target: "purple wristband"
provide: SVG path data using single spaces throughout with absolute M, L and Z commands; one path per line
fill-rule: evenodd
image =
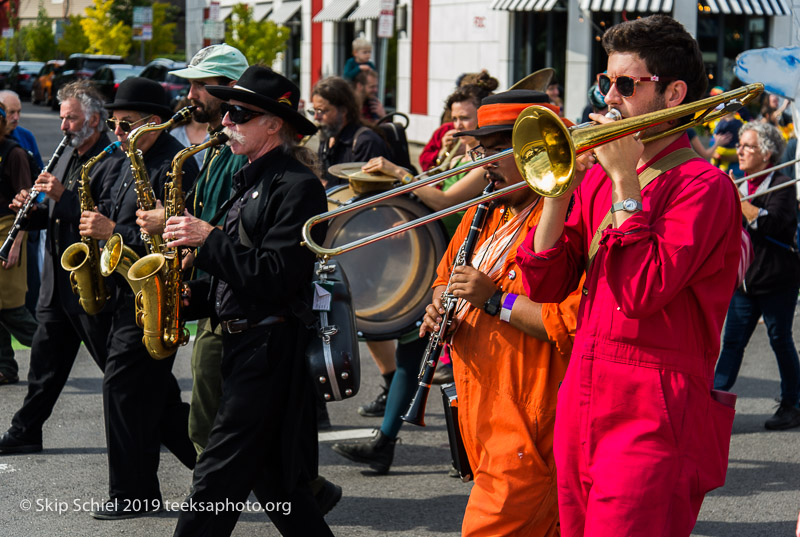
M 500 314 L 500 320 L 507 322 L 510 322 L 510 317 L 513 306 L 518 296 L 517 294 L 508 293 L 505 298 L 503 302 L 502 308 Z

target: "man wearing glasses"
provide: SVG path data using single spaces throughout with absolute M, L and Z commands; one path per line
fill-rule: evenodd
M 737 282 L 741 245 L 741 211 L 736 190 L 730 179 L 691 151 L 688 137 L 683 131 L 651 142 L 646 139 L 678 124 L 672 121 L 594 148 L 594 154 L 578 160 L 575 181 L 566 196 L 545 199 L 541 221 L 517 252 L 529 296 L 536 301 L 557 301 L 566 296 L 586 270 L 578 327 L 568 371 L 559 392 L 555 436 L 559 512 L 563 536 L 690 536 L 705 494 L 724 483 L 733 415 L 733 394 L 712 391 L 714 367 L 720 349 L 720 331 Z M 597 77 L 607 105 L 628 118 L 702 99 L 708 81 L 697 43 L 678 22 L 667 16 L 658 15 L 614 25 L 602 38 L 608 56 L 608 72 Z M 594 113 L 592 119 L 603 124 L 611 121 Z
M 109 465 L 109 502 L 91 513 L 94 518 L 106 520 L 124 519 L 159 510 L 162 498 L 157 473 L 162 442 L 188 468 L 194 468 L 197 453 L 188 437 L 189 405 L 181 401 L 179 385 L 171 371 L 175 355 L 157 361 L 149 355 L 142 341 L 143 331 L 135 321 L 135 298 L 131 287 L 117 272 L 110 278 L 116 281 L 115 304 L 108 344 L 109 351 L 103 384 L 103 396 Z M 80 234 L 105 241 L 117 232 L 125 245 L 141 256 L 148 254 L 136 221 L 137 195 L 129 160 L 120 158 L 120 167 L 98 200 L 98 211 L 86 211 L 81 215 Z M 148 123 L 159 124 L 171 118 L 167 95 L 161 84 L 145 78 L 128 78 L 119 86 L 114 102 L 105 106 L 113 113 L 107 122 L 117 139 L 125 145 L 131 130 Z M 173 157 L 185 147 L 164 130 L 143 134 L 137 141 L 156 199 L 164 200 L 164 187 Z M 184 161 L 182 185 L 185 192 L 191 188 L 198 172 L 194 158 Z
M 36 190 L 46 195 L 45 202 L 34 207 L 29 216 L 28 229 L 47 229 L 46 254 L 43 261 L 42 280 L 37 308 L 38 324 L 31 347 L 27 394 L 21 407 L 13 417 L 10 429 L 0 437 L 0 454 L 40 452 L 42 448 L 42 427 L 50 415 L 66 382 L 82 341 L 100 369 L 105 369 L 108 352 L 106 341 L 111 325 L 112 301 L 108 301 L 103 311 L 93 316 L 86 314 L 72 290 L 69 273 L 61 268 L 61 257 L 65 249 L 80 240 L 79 229 L 80 209 L 78 187 L 82 166 L 111 142 L 106 131 L 102 96 L 87 82 L 74 82 L 60 89 L 57 95 L 60 105 L 61 131 L 70 138 L 70 144 L 59 160 L 52 173 L 41 173 L 35 183 Z M 29 194 L 23 189 L 14 199 L 10 207 L 15 212 L 20 210 Z M 99 197 L 103 180 L 91 183 L 92 195 Z M 93 175 L 102 178 L 107 176 L 104 171 L 105 162 L 96 167 Z
M 175 536 L 229 536 L 252 489 L 282 536 L 332 536 L 308 484 L 317 467 L 317 434 L 314 397 L 302 356 L 311 334 L 292 313 L 293 307 L 309 293 L 315 256 L 297 241 L 306 220 L 326 210 L 325 193 L 316 175 L 304 163 L 314 158 L 308 149 L 297 147 L 298 137 L 315 134 L 317 128 L 298 112 L 299 89 L 288 79 L 263 66 L 250 66 L 234 86 L 207 86 L 208 93 L 230 103 L 223 121 L 233 154 L 247 155 L 248 164 L 233 177 L 234 194 L 226 205 L 221 229 L 194 216 L 170 217 L 164 232 L 167 247 L 198 247 L 194 265 L 211 277 L 189 282 L 190 297 L 186 305 L 196 312 L 214 316 L 223 328 L 222 399 L 206 446 L 198 460 L 187 505 L 196 507 L 181 511 Z M 216 513 L 196 508 L 212 504 L 229 506 Z M 323 240 L 325 228 L 313 232 L 315 240 Z

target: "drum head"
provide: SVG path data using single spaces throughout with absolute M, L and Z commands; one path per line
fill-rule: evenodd
M 336 258 L 344 269 L 350 283 L 359 336 L 372 340 L 394 339 L 413 329 L 422 317 L 431 297 L 431 286 L 436 277 L 436 269 L 449 242 L 443 226 L 437 221 L 343 254 Z M 405 196 L 398 196 L 334 218 L 330 223 L 324 247 L 335 247 L 426 215 L 432 212 L 417 201 Z M 349 195 L 344 188 L 338 191 L 339 199 Z

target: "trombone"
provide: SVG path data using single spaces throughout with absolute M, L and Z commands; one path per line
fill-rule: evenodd
M 546 108 L 534 105 L 527 108 L 517 117 L 512 133 L 512 148 L 452 169 L 310 218 L 304 225 L 302 232 L 303 244 L 319 257 L 327 258 L 339 255 L 420 226 L 486 201 L 501 197 L 528 186 L 543 197 L 557 197 L 569 191 L 574 175 L 576 157 L 600 145 L 663 123 L 693 115 L 692 120 L 642 140 L 647 143 L 677 133 L 699 124 L 711 121 L 739 109 L 757 97 L 763 90 L 763 84 L 755 83 L 718 95 L 675 107 L 609 123 L 567 128 L 556 114 Z M 315 225 L 352 211 L 381 202 L 478 167 L 487 165 L 513 155 L 524 181 L 386 230 L 337 247 L 325 248 L 312 240 L 310 231 Z

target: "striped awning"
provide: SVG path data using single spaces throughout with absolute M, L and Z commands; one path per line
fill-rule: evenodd
M 233 8 L 232 4 L 227 6 L 221 6 L 219 9 L 219 21 L 223 21 L 229 17 L 232 13 Z
M 332 0 L 313 18 L 313 22 L 337 22 L 342 20 L 354 7 L 358 0 Z
M 642 13 L 649 12 L 655 13 L 662 12 L 671 13 L 673 8 L 673 0 L 580 0 L 580 8 L 582 11 L 605 12 L 638 12 Z
M 512 11 L 533 11 L 544 12 L 551 11 L 555 6 L 559 4 L 559 0 L 493 0 L 490 8 L 495 10 Z
M 292 18 L 300 10 L 302 1 L 285 1 L 268 15 L 268 20 L 275 22 L 277 24 L 284 24 Z
M 272 2 L 265 2 L 261 3 L 258 3 L 252 6 L 253 11 L 252 12 L 253 20 L 257 22 L 263 21 L 268 14 L 272 9 L 273 5 Z
M 379 17 L 381 9 L 381 0 L 360 0 L 359 5 L 348 18 L 347 21 L 352 21 L 372 19 L 376 19 Z
M 785 0 L 700 0 L 698 7 L 701 13 L 720 14 L 750 15 L 769 16 L 781 16 L 790 15 L 791 11 L 789 6 Z

